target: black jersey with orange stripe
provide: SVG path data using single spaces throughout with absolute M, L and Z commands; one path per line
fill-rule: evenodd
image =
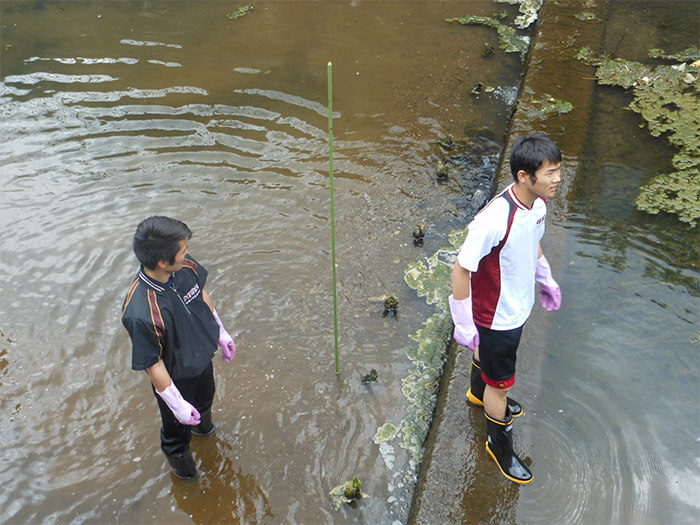
M 129 333 L 132 343 L 132 370 L 144 370 L 152 366 L 161 358 L 173 380 L 199 376 L 207 367 L 217 349 L 219 329 L 211 311 L 203 299 L 202 294 L 208 273 L 195 259 L 187 255 L 182 268 L 173 274 L 167 284 L 151 279 L 141 268 L 131 286 L 123 304 L 121 321 Z

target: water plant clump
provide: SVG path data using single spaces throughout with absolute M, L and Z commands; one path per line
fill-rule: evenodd
M 447 22 L 458 22 L 463 25 L 480 25 L 496 29 L 499 36 L 501 49 L 507 52 L 515 52 L 520 54 L 521 62 L 524 62 L 529 48 L 530 40 L 528 36 L 520 36 L 515 29 L 502 23 L 494 18 L 482 16 L 469 16 L 467 17 L 446 19 Z
M 448 163 L 444 161 L 438 160 L 436 168 L 436 175 L 439 180 L 446 180 L 449 175 L 450 167 Z
M 424 224 L 417 224 L 412 233 L 413 238 L 414 246 L 420 247 L 423 246 L 425 232 L 424 231 Z
M 338 510 L 343 503 L 351 503 L 367 496 L 361 490 L 361 481 L 356 475 L 350 480 L 332 489 L 329 493 L 334 503 L 335 510 Z
M 658 175 L 641 188 L 635 202 L 636 208 L 651 214 L 662 212 L 674 214 L 682 221 L 694 227 L 700 217 L 700 109 L 700 62 L 695 58 L 698 54 L 697 48 L 690 48 L 676 55 L 666 53 L 662 50 L 653 49 L 650 55 L 676 61 L 676 64 L 652 66 L 636 62 L 597 56 L 588 48 L 583 48 L 576 57 L 595 66 L 597 81 L 602 84 L 617 86 L 632 90 L 633 99 L 628 107 L 642 116 L 652 136 L 664 135 L 668 141 L 677 151 L 672 160 L 673 172 Z
M 384 315 L 392 314 L 396 316 L 398 308 L 398 299 L 393 295 L 384 298 L 383 302 L 384 310 Z
M 362 376 L 362 383 L 364 384 L 368 384 L 371 382 L 376 382 L 377 380 L 378 374 L 376 369 L 374 368 L 373 367 L 369 373 Z

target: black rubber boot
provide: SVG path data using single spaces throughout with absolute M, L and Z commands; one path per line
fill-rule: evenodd
M 200 423 L 192 427 L 192 433 L 199 436 L 207 436 L 212 434 L 215 430 L 215 426 L 212 421 L 211 410 L 208 410 L 200 415 Z
M 189 449 L 184 452 L 167 456 L 166 457 L 174 473 L 178 478 L 190 480 L 196 477 L 197 471 L 195 463 L 190 451 Z
M 470 378 L 470 387 L 467 392 L 467 397 L 468 401 L 478 406 L 483 406 L 483 395 L 486 386 L 481 374 L 480 362 L 473 358 L 472 362 Z M 513 417 L 518 417 L 522 415 L 524 410 L 518 402 L 508 397 L 507 400 L 507 404 Z
M 506 419 L 502 421 L 491 417 L 485 412 L 487 435 L 486 450 L 495 461 L 503 475 L 510 480 L 520 484 L 528 484 L 533 480 L 533 476 L 528 468 L 513 451 L 512 442 L 512 423 L 513 419 L 509 409 L 506 409 Z

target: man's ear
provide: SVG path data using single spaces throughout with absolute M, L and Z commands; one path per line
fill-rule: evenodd
M 524 170 L 520 170 L 517 172 L 518 182 L 522 184 L 524 183 L 531 182 L 532 182 L 532 178 L 528 172 Z
M 166 268 L 167 264 L 167 262 L 163 260 L 159 261 L 158 260 L 157 267 L 162 270 L 163 270 Z

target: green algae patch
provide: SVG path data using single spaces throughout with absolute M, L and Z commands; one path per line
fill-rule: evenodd
M 536 119 L 543 120 L 552 115 L 569 113 L 573 109 L 573 105 L 567 101 L 557 99 L 545 93 L 541 99 L 537 99 L 531 94 L 522 98 L 518 105 L 528 119 Z
M 374 437 L 376 441 L 380 443 L 384 443 L 393 440 L 396 436 L 399 430 L 399 428 L 394 425 L 390 423 L 386 423 L 381 427 L 379 427 Z
M 649 50 L 649 55 L 651 58 L 655 58 L 667 60 L 671 60 L 679 62 L 696 61 L 700 59 L 700 50 L 696 47 L 690 47 L 683 51 L 673 54 L 667 54 L 664 50 L 656 48 Z
M 589 48 L 583 48 L 576 57 L 595 66 L 597 79 L 600 84 L 617 86 L 632 90 L 633 99 L 627 108 L 640 114 L 652 136 L 664 136 L 677 151 L 672 160 L 673 172 L 659 175 L 642 187 L 635 201 L 636 208 L 651 214 L 662 212 L 674 214 L 683 222 L 695 227 L 700 216 L 700 63 L 696 60 L 697 48 L 691 48 L 677 54 L 670 54 L 658 49 L 649 53 L 657 58 L 671 59 L 684 58 L 678 63 L 671 65 L 648 65 L 637 62 L 596 56 Z
M 519 11 L 522 14 L 515 18 L 514 22 L 517 27 L 523 29 L 529 27 L 538 17 L 539 10 L 543 4 L 543 0 L 494 0 L 498 3 L 507 3 L 513 5 L 520 4 Z
M 575 18 L 581 21 L 600 21 L 598 17 L 593 13 L 589 11 L 582 11 L 582 12 L 575 14 Z
M 251 5 L 248 5 L 241 7 L 238 9 L 233 11 L 228 14 L 228 18 L 234 20 L 242 17 L 248 13 L 249 12 L 253 10 L 253 6 Z
M 502 23 L 494 18 L 482 16 L 469 16 L 467 17 L 446 19 L 447 22 L 458 22 L 463 25 L 482 25 L 496 30 L 499 36 L 501 50 L 502 49 L 507 52 L 514 52 L 520 54 L 521 62 L 524 62 L 529 48 L 530 38 L 526 36 L 519 35 L 515 29 Z

